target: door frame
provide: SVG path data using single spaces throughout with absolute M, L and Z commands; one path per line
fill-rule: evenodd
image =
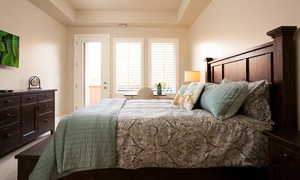
M 107 67 L 106 72 L 102 74 L 102 80 L 108 82 L 107 89 L 105 90 L 107 91 L 102 91 L 101 96 L 103 97 L 102 93 L 105 92 L 104 96 L 109 98 L 110 96 L 111 98 L 111 91 L 110 93 L 111 88 L 110 67 L 110 54 L 109 50 L 110 44 L 110 35 L 108 34 L 75 34 L 74 43 L 74 75 L 73 73 L 74 79 L 74 108 L 73 106 L 74 110 L 75 111 L 85 106 L 85 73 L 84 50 L 84 43 L 89 42 L 103 42 L 103 53 L 102 69 L 104 69 L 103 67 Z

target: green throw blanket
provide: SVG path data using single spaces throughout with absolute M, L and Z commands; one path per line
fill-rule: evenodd
M 100 103 L 88 107 L 80 111 L 74 113 L 62 119 L 57 128 L 55 134 L 41 156 L 36 166 L 30 176 L 29 180 L 53 180 L 70 174 L 76 171 L 85 170 L 102 169 L 115 167 L 117 162 L 116 147 L 116 126 L 118 114 L 126 100 L 124 99 L 104 99 Z

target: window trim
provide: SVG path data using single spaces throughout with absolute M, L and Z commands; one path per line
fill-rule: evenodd
M 152 53 L 152 48 L 151 44 L 154 43 L 175 43 L 176 45 L 176 92 L 174 93 L 175 95 L 178 89 L 179 83 L 179 79 L 180 75 L 179 74 L 180 72 L 179 67 L 180 57 L 179 53 L 180 49 L 180 42 L 178 38 L 149 38 L 148 41 L 148 50 L 147 48 L 148 56 L 148 69 L 147 67 L 148 73 L 148 87 L 152 87 L 152 56 L 151 51 Z
M 129 38 L 113 38 L 113 45 L 112 50 L 113 48 L 113 55 L 112 53 L 113 59 L 113 69 L 112 73 L 113 85 L 113 91 L 112 93 L 114 97 L 118 97 L 121 95 L 121 96 L 124 94 L 122 94 L 117 93 L 117 79 L 116 68 L 117 64 L 116 55 L 116 46 L 117 42 L 140 42 L 142 46 L 141 49 L 142 50 L 141 55 L 141 81 L 142 79 L 141 84 L 142 87 L 145 86 L 145 39 L 143 38 L 133 38 L 127 37 Z

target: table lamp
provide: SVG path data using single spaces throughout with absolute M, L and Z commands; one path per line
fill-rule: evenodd
M 185 71 L 184 74 L 184 81 L 187 82 L 199 82 L 200 80 L 200 71 Z

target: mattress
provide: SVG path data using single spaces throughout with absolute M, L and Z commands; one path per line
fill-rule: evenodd
M 249 117 L 239 114 L 231 118 L 221 121 L 213 117 L 212 114 L 204 110 L 198 109 L 190 111 L 178 106 L 171 104 L 171 100 L 128 100 L 120 111 L 117 122 L 117 154 L 118 158 L 117 167 L 127 169 L 133 169 L 149 167 L 174 168 L 198 168 L 221 167 L 242 167 L 246 166 L 259 167 L 268 165 L 267 156 L 267 139 L 262 133 L 262 131 L 272 129 L 272 123 L 259 121 Z

